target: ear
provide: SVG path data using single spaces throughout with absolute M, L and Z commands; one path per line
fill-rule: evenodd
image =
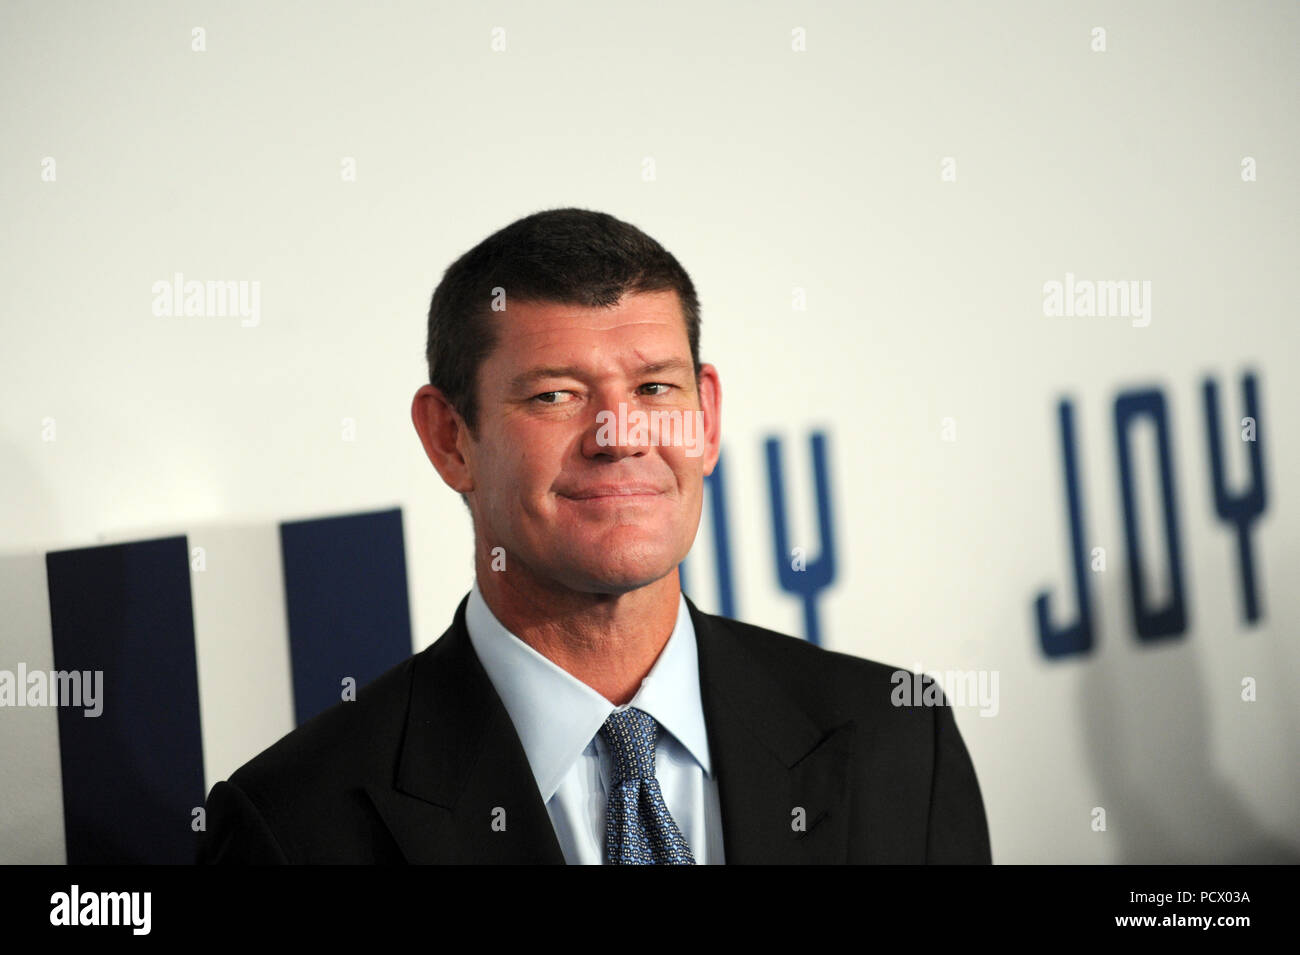
M 464 421 L 439 389 L 431 385 L 424 385 L 414 395 L 411 412 L 413 423 L 428 457 L 443 480 L 450 488 L 463 494 L 475 489 L 466 451 L 473 440 Z
M 710 364 L 703 364 L 700 371 L 698 385 L 700 405 L 703 421 L 704 443 L 704 476 L 713 474 L 720 452 L 720 425 L 721 391 L 720 380 L 716 367 Z

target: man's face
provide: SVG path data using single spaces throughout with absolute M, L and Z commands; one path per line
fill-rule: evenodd
M 705 365 L 697 388 L 687 332 L 676 292 L 629 294 L 614 308 L 588 308 L 550 303 L 518 303 L 491 317 L 498 330 L 498 346 L 480 367 L 478 379 L 479 412 L 477 441 L 465 436 L 461 446 L 472 487 L 468 496 L 482 546 L 505 548 L 508 573 L 527 572 L 542 586 L 555 585 L 585 593 L 621 593 L 650 584 L 672 572 L 689 551 L 699 525 L 704 477 L 712 472 L 718 456 L 719 391 L 715 369 Z M 621 441 L 617 426 L 621 402 L 623 419 L 635 421 L 634 412 L 679 412 L 674 419 L 695 430 L 662 432 L 656 442 L 631 432 Z

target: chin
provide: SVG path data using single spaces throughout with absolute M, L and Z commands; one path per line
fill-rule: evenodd
M 568 576 L 578 585 L 574 588 L 585 592 L 619 594 L 630 592 L 657 582 L 672 572 L 680 562 L 662 554 L 647 554 L 643 551 L 637 554 L 616 555 L 606 551 L 593 555 L 590 559 L 572 567 Z

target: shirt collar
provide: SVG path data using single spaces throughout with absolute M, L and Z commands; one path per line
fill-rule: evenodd
M 466 625 L 473 648 L 510 716 L 522 744 L 544 803 L 550 800 L 567 772 L 615 709 L 621 709 L 507 630 L 487 606 L 475 579 L 466 607 Z M 712 772 L 700 692 L 696 636 L 685 599 L 680 594 L 677 620 L 667 643 L 629 705 L 649 713 L 689 751 L 707 775 Z

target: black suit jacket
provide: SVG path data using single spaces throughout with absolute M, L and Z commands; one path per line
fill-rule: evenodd
M 819 648 L 802 640 L 700 611 L 687 599 L 697 638 L 703 709 L 720 799 L 726 863 L 990 863 L 991 853 L 984 806 L 973 766 L 948 706 L 895 707 L 891 702 L 893 667 Z M 206 802 L 206 830 L 200 835 L 198 862 L 274 863 L 559 863 L 563 855 L 514 726 L 472 647 L 465 624 L 466 597 L 442 638 L 360 689 L 355 701 L 340 703 L 297 728 L 213 788 Z

